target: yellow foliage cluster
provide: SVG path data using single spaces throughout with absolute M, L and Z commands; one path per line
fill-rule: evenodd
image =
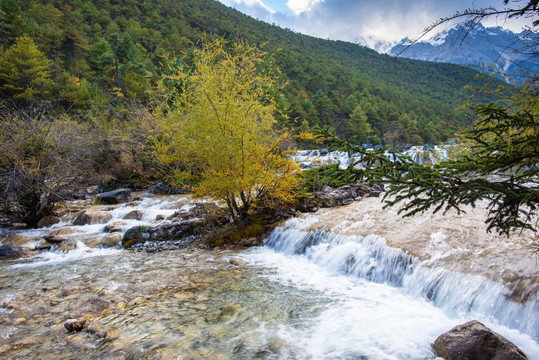
M 278 111 L 274 98 L 280 87 L 276 75 L 266 63 L 265 55 L 259 48 L 240 42 L 231 44 L 220 39 L 203 43 L 201 48 L 193 51 L 190 65 L 179 66 L 167 80 L 179 84 L 171 110 L 166 119 L 165 131 L 155 139 L 155 150 L 161 164 L 175 170 L 172 178 L 180 180 L 199 179 L 196 195 L 225 201 L 234 219 L 243 218 L 262 199 L 272 199 L 280 201 L 290 200 L 297 181 L 297 165 L 287 157 L 283 145 L 288 135 L 276 133 L 274 126 L 276 122 L 274 116 Z

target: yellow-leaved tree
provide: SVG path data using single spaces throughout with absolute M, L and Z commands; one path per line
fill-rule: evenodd
M 225 202 L 231 215 L 235 222 L 244 220 L 252 209 L 261 203 L 287 201 L 293 197 L 293 191 L 297 183 L 298 166 L 287 157 L 287 153 L 283 146 L 288 134 L 277 133 L 275 129 L 275 116 L 278 112 L 274 99 L 282 85 L 270 61 L 258 47 L 239 42 L 234 43 L 218 39 L 206 42 L 199 48 L 194 48 L 186 58 L 189 64 L 181 63 L 163 80 L 175 88 L 171 109 L 168 113 L 163 133 L 156 137 L 154 143 L 159 162 L 172 172 L 170 178 L 178 180 L 196 180 L 195 194 L 201 197 L 208 197 Z

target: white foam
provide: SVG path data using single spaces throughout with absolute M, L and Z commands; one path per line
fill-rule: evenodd
M 92 257 L 105 256 L 116 254 L 122 250 L 109 248 L 89 248 L 82 241 L 77 241 L 77 246 L 74 250 L 66 251 L 57 251 L 54 247 L 49 251 L 43 252 L 27 259 L 25 262 L 11 265 L 12 268 L 35 267 L 45 266 L 67 262 L 76 261 L 83 259 Z

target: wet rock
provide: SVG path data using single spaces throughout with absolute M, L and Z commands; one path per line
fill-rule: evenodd
M 242 266 L 244 265 L 244 261 L 238 258 L 233 258 L 229 260 L 230 264 L 237 266 Z
M 122 240 L 122 244 L 126 249 L 136 244 L 146 241 L 150 236 L 148 231 L 146 227 L 138 226 L 140 227 L 134 227 L 127 230 L 124 234 Z
M 24 244 L 34 240 L 32 238 L 16 234 L 9 237 L 5 240 L 4 239 L 3 245 L 9 245 L 20 246 Z
M 122 240 L 122 245 L 126 248 L 130 248 L 138 244 L 142 244 L 149 241 L 153 242 L 174 241 L 181 240 L 193 235 L 203 222 L 202 220 L 194 219 L 180 222 L 167 222 L 154 226 L 141 226 L 132 228 L 126 231 Z
M 380 195 L 383 190 L 383 187 L 378 185 L 360 184 L 349 184 L 336 189 L 334 189 L 326 185 L 319 191 L 311 193 L 309 197 L 300 198 L 298 210 L 305 212 L 312 212 L 316 211 L 320 208 L 324 208 L 340 206 L 351 204 L 353 201 L 361 199 L 364 196 L 369 196 L 376 197 Z
M 77 248 L 77 242 L 74 240 L 68 240 L 64 242 L 58 247 L 57 251 L 64 252 L 73 250 Z
M 73 233 L 73 229 L 68 227 L 64 228 L 63 228 L 56 230 L 50 230 L 48 231 L 48 235 L 54 235 L 58 236 L 63 235 L 68 235 Z
M 73 309 L 70 315 L 70 318 L 79 318 L 87 316 L 99 316 L 105 310 L 109 307 L 111 303 L 109 301 L 94 297 L 86 300 Z
M 99 246 L 107 248 L 118 246 L 120 242 L 121 242 L 123 237 L 121 234 L 117 233 L 113 233 L 102 237 L 94 238 L 88 240 L 86 244 L 88 247 L 93 248 L 99 247 Z
M 45 237 L 44 235 L 44 240 L 49 243 L 55 245 L 57 245 L 63 242 L 68 240 L 68 238 L 64 236 L 58 235 L 46 235 Z
M 64 326 L 68 332 L 78 332 L 82 331 L 83 328 L 86 323 L 86 318 L 84 317 L 79 317 L 81 318 L 73 319 L 68 319 L 64 324 Z
M 2 245 L 4 246 L 0 246 L 0 260 L 10 260 L 22 258 L 34 255 L 34 253 L 30 250 L 26 248 L 20 247 L 22 246 L 8 245 Z
M 49 227 L 60 222 L 60 219 L 57 217 L 53 215 L 49 215 L 45 216 L 38 221 L 37 226 L 38 228 Z
M 126 224 L 128 223 L 121 221 L 117 221 L 105 226 L 104 229 L 105 232 L 113 233 L 114 232 L 121 232 L 122 230 L 122 226 L 128 225 Z
M 78 286 L 71 285 L 67 285 L 61 288 L 61 295 L 64 297 L 66 297 L 75 293 L 79 292 L 81 288 Z
M 104 338 L 105 341 L 112 341 L 116 339 L 120 336 L 120 332 L 118 328 L 113 328 L 106 330 L 106 332 Z
M 124 216 L 123 219 L 128 219 L 141 220 L 142 216 L 143 216 L 143 212 L 139 210 L 133 210 Z
M 35 246 L 35 250 L 42 251 L 47 251 L 51 249 L 53 245 L 45 240 L 42 240 L 39 244 Z
M 261 244 L 261 241 L 256 237 L 250 237 L 250 238 L 243 240 L 241 243 L 242 246 L 249 247 L 257 246 Z
M 112 219 L 112 215 L 108 212 L 89 210 L 84 210 L 79 212 L 76 217 L 73 223 L 75 225 L 80 225 L 95 224 L 106 223 Z
M 527 359 L 526 355 L 512 343 L 500 335 L 489 329 L 475 319 L 464 324 L 455 327 L 437 338 L 433 345 L 433 349 L 436 356 L 444 358 L 446 360 L 468 359 L 479 360 L 523 360 Z
M 121 188 L 123 189 L 118 189 L 100 194 L 97 197 L 100 202 L 107 204 L 116 204 L 125 203 L 131 201 L 131 189 L 125 188 Z

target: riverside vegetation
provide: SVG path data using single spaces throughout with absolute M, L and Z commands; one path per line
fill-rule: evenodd
M 243 166 L 258 167 L 232 189 L 215 190 L 220 181 L 215 178 L 212 191 L 202 190 L 209 182 L 207 163 L 226 160 L 213 156 L 211 147 L 193 147 L 181 155 L 183 160 L 189 155 L 193 161 L 176 163 L 174 174 L 191 172 L 192 179 L 182 176 L 187 187 L 204 178 L 197 190 L 228 201 L 235 218 L 243 217 L 253 201 L 265 192 L 252 187 L 252 183 L 272 179 L 274 196 L 265 196 L 265 201 L 290 199 L 289 187 L 296 181 L 291 177 L 259 176 L 266 171 L 294 170 L 284 159 L 286 135 L 294 136 L 301 147 L 302 140 L 296 136 L 307 133 L 315 126 L 329 126 L 337 135 L 358 137 L 358 141 L 396 145 L 408 143 L 439 142 L 453 137 L 455 131 L 469 125 L 467 112 L 455 108 L 467 98 L 461 91 L 478 73 L 462 67 L 392 58 L 353 44 L 312 38 L 257 21 L 214 1 L 185 1 L 153 0 L 138 4 L 127 1 L 31 1 L 1 0 L 0 87 L 0 138 L 2 145 L 0 162 L 2 223 L 23 222 L 33 227 L 43 216 L 51 214 L 55 202 L 77 192 L 77 185 L 94 182 L 124 184 L 136 189 L 161 180 L 165 172 L 171 181 L 170 162 L 187 146 L 175 138 L 175 149 L 165 143 L 178 131 L 179 103 L 186 100 L 208 113 L 199 112 L 199 119 L 210 114 L 215 121 L 220 114 L 202 108 L 210 103 L 204 97 L 187 99 L 180 74 L 186 75 L 197 61 L 197 54 L 202 46 L 201 37 L 215 36 L 235 41 L 222 46 L 221 57 L 239 46 L 264 43 L 265 57 L 256 46 L 259 58 L 251 69 L 271 80 L 272 86 L 257 89 L 252 99 L 263 101 L 265 124 L 247 121 L 257 115 L 245 109 L 235 115 L 237 120 L 248 114 L 245 124 L 257 126 L 267 139 L 257 139 L 260 152 L 235 146 L 235 157 L 249 155 L 257 158 L 243 158 Z M 496 79 L 480 78 L 477 84 L 483 86 L 490 82 L 496 87 L 504 85 Z M 199 83 L 220 96 L 216 85 L 221 79 L 213 79 L 214 83 Z M 477 102 L 491 101 L 492 95 L 477 94 Z M 209 130 L 194 126 L 191 131 Z M 170 154 L 163 154 L 165 148 L 172 149 Z M 238 197 L 242 205 L 233 204 Z

